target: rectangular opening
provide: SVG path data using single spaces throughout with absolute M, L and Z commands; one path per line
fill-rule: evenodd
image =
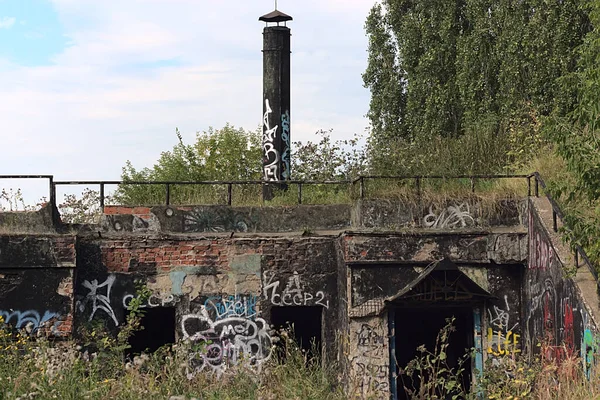
M 300 349 L 311 357 L 321 357 L 322 331 L 322 307 L 318 306 L 284 306 L 282 307 L 275 307 L 271 308 L 271 323 L 276 330 L 285 329 L 290 329 L 293 333 L 294 338 Z M 281 357 L 285 358 L 285 348 L 283 347 L 278 350 Z
M 142 330 L 136 332 L 130 337 L 128 342 L 131 347 L 126 352 L 126 356 L 132 357 L 143 352 L 150 353 L 155 351 L 164 345 L 175 343 L 175 307 L 149 307 L 144 309 L 144 314 L 141 320 Z
M 410 395 L 405 387 L 418 391 L 422 376 L 416 373 L 410 376 L 402 372 L 408 363 L 416 357 L 423 354 L 416 349 L 423 345 L 430 352 L 434 352 L 437 337 L 440 331 L 447 323 L 447 319 L 454 317 L 454 331 L 450 332 L 446 354 L 448 367 L 456 369 L 461 358 L 469 355 L 470 349 L 474 346 L 473 321 L 473 309 L 469 307 L 433 307 L 429 308 L 399 308 L 395 310 L 395 341 L 398 378 L 397 383 L 397 399 L 411 399 Z M 471 380 L 471 360 L 467 359 L 462 365 L 464 370 L 459 379 L 464 389 L 469 391 Z

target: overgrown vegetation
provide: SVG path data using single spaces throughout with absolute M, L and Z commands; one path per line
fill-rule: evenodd
M 129 337 L 142 327 L 140 323 L 141 310 L 136 302 L 141 303 L 144 296 L 138 296 L 128 305 L 132 311 L 116 336 L 107 333 L 101 325 L 88 326 L 78 331 L 79 343 L 68 341 L 49 341 L 41 337 L 32 336 L 24 330 L 19 332 L 10 329 L 0 317 L 0 399 L 167 399 L 171 398 L 222 399 L 343 399 L 343 394 L 333 372 L 333 366 L 324 366 L 317 358 L 309 358 L 286 334 L 279 337 L 286 342 L 285 353 L 281 356 L 274 355 L 259 371 L 241 366 L 232 366 L 222 375 L 207 373 L 189 374 L 188 362 L 191 345 L 185 342 L 163 347 L 151 354 L 142 354 L 130 359 L 124 357 Z

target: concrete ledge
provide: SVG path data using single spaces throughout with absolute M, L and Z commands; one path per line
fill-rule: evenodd
M 451 229 L 460 229 L 478 227 L 503 226 L 516 226 L 522 224 L 525 207 L 525 201 L 518 199 L 508 199 L 484 200 L 474 195 L 473 197 L 460 199 L 450 199 L 440 203 L 425 202 L 420 204 L 416 201 L 410 201 L 402 199 L 372 199 L 358 201 L 353 212 L 353 218 L 352 225 L 356 227 L 369 228 L 397 229 L 406 228 Z
M 170 207 L 166 206 L 144 207 L 106 207 L 103 223 L 103 230 L 110 232 L 140 232 L 149 231 L 179 233 L 231 232 L 283 232 L 325 230 L 336 230 L 350 227 L 351 205 L 306 205 L 271 207 L 234 207 L 218 205 L 208 206 Z

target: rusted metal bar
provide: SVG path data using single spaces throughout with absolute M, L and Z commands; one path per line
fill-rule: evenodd
M 100 208 L 103 213 L 104 213 L 105 207 L 105 186 L 102 182 L 100 185 Z

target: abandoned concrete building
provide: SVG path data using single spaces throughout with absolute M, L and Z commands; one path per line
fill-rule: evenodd
M 325 362 L 335 363 L 349 393 L 356 397 L 375 390 L 383 398 L 403 398 L 398 372 L 415 355 L 418 345 L 432 346 L 437 333 L 448 317 L 454 317 L 456 330 L 450 339 L 449 358 L 464 354 L 464 349 L 477 349 L 463 377 L 469 385 L 489 362 L 521 353 L 556 358 L 581 354 L 586 369 L 591 368 L 597 350 L 596 337 L 598 307 L 596 278 L 580 252 L 577 258 L 562 244 L 554 228 L 557 212 L 547 197 L 500 200 L 486 212 L 476 197 L 448 200 L 445 204 L 431 205 L 361 197 L 351 204 L 267 207 L 203 206 L 105 207 L 100 225 L 64 226 L 51 203 L 34 213 L 0 213 L 0 314 L 9 325 L 57 338 L 69 338 L 78 326 L 95 320 L 114 330 L 124 322 L 130 301 L 138 295 L 140 282 L 152 293 L 145 300 L 144 330 L 131 339 L 134 352 L 181 340 L 210 341 L 205 353 L 193 355 L 191 373 L 220 372 L 237 363 L 246 362 L 257 368 L 272 355 L 272 329 L 295 323 L 295 335 L 303 347 L 315 343 Z
M 302 183 L 290 181 L 290 30 L 284 24 L 292 18 L 277 10 L 260 18 L 269 25 L 264 29 L 263 164 L 263 199 L 270 200 L 274 188 L 298 188 L 297 206 L 232 207 L 232 182 L 218 183 L 225 188 L 226 205 L 170 205 L 168 181 L 163 205 L 129 207 L 104 205 L 104 182 L 56 182 L 52 176 L 36 176 L 49 180 L 49 203 L 38 212 L 0 212 L 0 314 L 11 327 L 56 338 L 71 338 L 79 327 L 94 321 L 114 331 L 124 324 L 131 302 L 145 287 L 143 329 L 131 339 L 132 353 L 183 340 L 207 344 L 190 357 L 190 373 L 220 373 L 241 362 L 257 369 L 273 355 L 273 331 L 293 323 L 296 340 L 308 350 L 313 343 L 323 362 L 334 365 L 349 396 L 357 399 L 374 393 L 380 398 L 405 398 L 400 368 L 415 356 L 419 345 L 432 347 L 447 318 L 455 317 L 448 355 L 450 365 L 468 349 L 475 349 L 463 375 L 465 386 L 473 385 L 487 365 L 519 354 L 559 359 L 580 354 L 587 372 L 594 364 L 599 313 L 596 272 L 580 248 L 575 253 L 563 244 L 556 229 L 561 225 L 560 211 L 551 199 L 539 193 L 540 176 L 471 177 L 471 181 L 487 179 L 514 179 L 523 182 L 522 198 L 502 198 L 486 204 L 475 193 L 432 203 L 418 195 L 422 177 L 395 177 L 414 185 L 417 200 L 378 198 L 365 193 L 366 176 L 348 184 L 358 193 L 346 204 L 302 204 Z M 56 205 L 56 186 L 74 183 L 100 186 L 101 223 L 90 225 L 62 224 Z

